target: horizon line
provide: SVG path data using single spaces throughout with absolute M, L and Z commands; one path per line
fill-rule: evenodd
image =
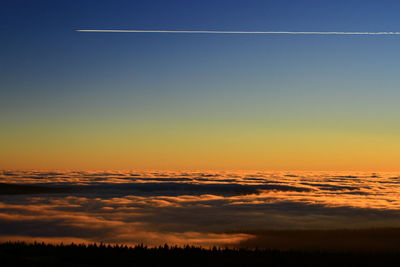
M 148 30 L 126 29 L 78 29 L 74 31 L 81 32 L 87 32 L 110 33 L 163 33 L 198 34 L 264 34 L 279 35 L 277 34 L 286 35 L 347 35 L 400 35 L 400 32 L 356 32 L 334 31 L 234 31 L 212 30 Z

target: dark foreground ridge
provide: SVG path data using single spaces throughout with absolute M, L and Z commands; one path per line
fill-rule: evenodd
M 260 250 L 218 248 L 206 249 L 199 247 L 188 246 L 182 247 L 171 247 L 167 245 L 151 248 L 142 245 L 131 247 L 120 245 L 108 245 L 100 244 L 86 245 L 82 244 L 58 245 L 53 245 L 41 243 L 1 243 L 0 248 L 0 254 L 1 266 L 141 266 L 248 266 L 398 266 L 400 258 L 400 252 L 359 253 L 333 252 L 316 252 Z

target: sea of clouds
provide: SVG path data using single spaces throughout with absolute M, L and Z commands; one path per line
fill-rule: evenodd
M 179 245 L 188 244 L 207 246 L 217 245 L 232 246 L 256 240 L 260 232 L 273 230 L 342 229 L 365 229 L 385 227 L 398 227 L 400 223 L 400 175 L 395 173 L 320 172 L 244 172 L 234 171 L 194 172 L 130 171 L 26 171 L 4 170 L 0 172 L 0 186 L 12 184 L 33 186 L 41 189 L 36 192 L 34 188 L 27 191 L 10 189 L 2 190 L 0 194 L 0 241 L 16 240 L 58 242 L 93 242 L 158 245 L 166 243 Z

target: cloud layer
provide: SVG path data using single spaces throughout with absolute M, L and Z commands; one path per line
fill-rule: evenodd
M 176 244 L 219 245 L 254 244 L 258 239 L 262 244 L 265 231 L 311 229 L 355 229 L 385 227 L 397 227 L 400 222 L 399 176 L 395 173 L 372 174 L 368 173 L 352 173 L 304 172 L 296 173 L 274 172 L 198 172 L 68 171 L 9 171 L 5 170 L 0 172 L 0 183 L 24 186 L 18 194 L 10 194 L 12 189 L 0 190 L 0 240 L 28 240 L 98 242 L 159 245 L 166 242 Z M 34 186 L 40 190 L 25 190 L 30 186 Z

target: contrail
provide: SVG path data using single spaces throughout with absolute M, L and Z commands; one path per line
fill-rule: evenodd
M 110 33 L 166 33 L 189 34 L 253 34 L 288 35 L 400 35 L 400 32 L 361 32 L 323 31 L 230 31 L 208 30 L 139 30 L 107 29 L 79 29 L 75 31 L 82 32 L 87 32 Z

